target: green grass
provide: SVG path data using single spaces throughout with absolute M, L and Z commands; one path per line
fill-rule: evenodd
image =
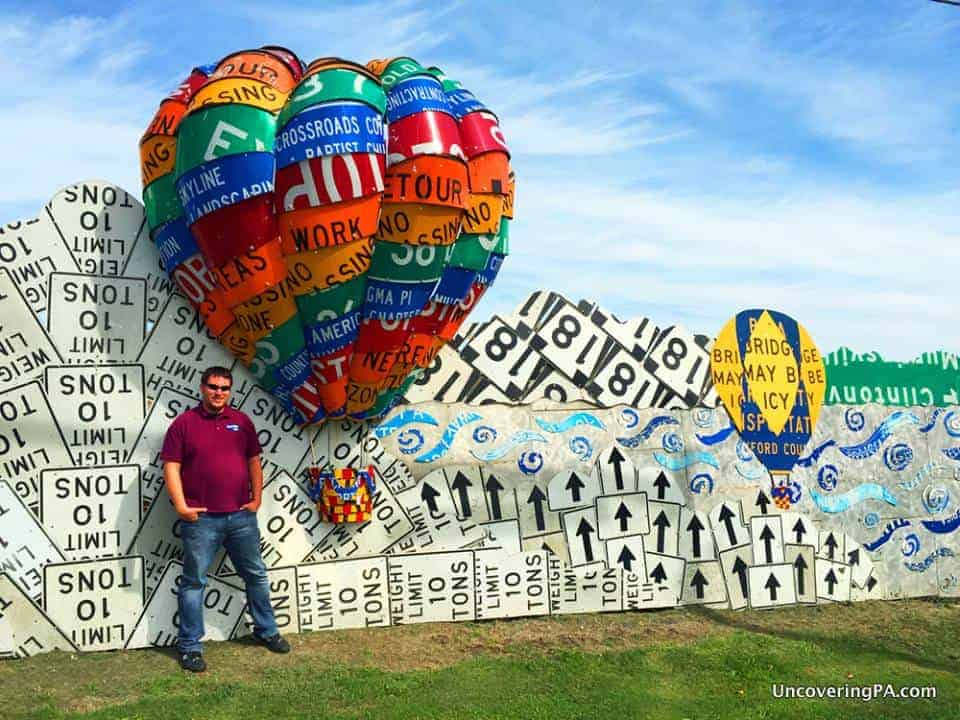
M 380 720 L 419 718 L 694 718 L 954 718 L 960 705 L 960 676 L 957 665 L 960 636 L 960 605 L 914 602 L 809 608 L 768 613 L 732 613 L 690 609 L 666 613 L 554 618 L 498 623 L 411 627 L 358 632 L 336 640 L 344 648 L 330 647 L 318 633 L 297 641 L 293 655 L 278 659 L 259 648 L 232 642 L 208 648 L 211 671 L 198 677 L 181 673 L 170 655 L 157 651 L 39 658 L 0 665 L 0 716 L 7 718 L 376 718 Z M 934 685 L 939 692 L 936 700 L 786 700 L 771 697 L 772 682 L 807 685 Z M 61 663 L 72 678 L 45 686 L 44 679 L 23 666 Z M 419 669 L 386 669 L 397 654 Z M 115 667 L 119 681 L 111 681 L 110 669 Z

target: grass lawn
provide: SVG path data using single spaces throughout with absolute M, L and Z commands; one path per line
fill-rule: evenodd
M 960 712 L 960 603 L 905 600 L 734 613 L 697 608 L 626 614 L 573 616 L 478 623 L 438 624 L 292 636 L 293 654 L 279 657 L 244 641 L 207 645 L 208 672 L 197 677 L 180 671 L 172 653 L 156 650 L 74 655 L 60 653 L 0 663 L 0 718 L 287 718 L 603 718 L 870 718 L 874 720 L 957 717 Z M 776 699 L 771 694 L 772 683 L 829 686 L 886 684 L 936 686 L 937 699 Z

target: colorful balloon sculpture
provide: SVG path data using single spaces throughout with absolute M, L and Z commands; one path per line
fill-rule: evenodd
M 408 57 L 373 61 L 363 66 L 337 58 L 320 58 L 306 66 L 289 50 L 273 46 L 230 54 L 216 64 L 195 68 L 178 90 L 164 100 L 139 144 L 148 224 L 165 268 L 208 327 L 299 423 L 317 423 L 328 417 L 375 418 L 389 410 L 457 329 L 496 276 L 506 255 L 515 184 L 498 118 L 458 83 Z
M 713 384 L 741 437 L 774 478 L 774 500 L 781 506 L 788 506 L 796 500 L 786 479 L 810 439 L 824 401 L 826 378 L 822 357 L 806 329 L 789 316 L 772 310 L 753 309 L 740 312 L 722 328 L 711 350 L 711 371 Z

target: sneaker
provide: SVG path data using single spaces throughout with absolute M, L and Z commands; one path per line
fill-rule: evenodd
M 271 652 L 283 654 L 290 652 L 291 648 L 288 642 L 279 633 L 270 637 L 264 638 L 258 638 L 259 643 L 267 647 Z
M 206 671 L 206 664 L 200 652 L 189 652 L 181 654 L 179 661 L 181 668 L 188 671 L 197 673 Z

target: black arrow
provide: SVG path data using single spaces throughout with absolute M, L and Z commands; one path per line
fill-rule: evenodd
M 593 562 L 593 555 L 590 536 L 595 530 L 593 526 L 584 518 L 582 518 L 578 526 L 576 533 L 577 535 L 582 537 L 585 558 L 587 562 Z
M 838 544 L 832 532 L 828 534 L 824 544 L 827 546 L 829 554 L 828 556 L 830 560 L 833 560 L 835 556 L 835 551 L 838 546 Z
M 760 490 L 758 494 L 757 499 L 755 503 L 756 506 L 760 507 L 761 513 L 765 515 L 767 512 L 767 508 L 771 501 L 765 494 L 763 490 Z
M 833 596 L 834 592 L 834 588 L 838 581 L 833 569 L 831 568 L 828 573 L 824 578 L 828 586 L 828 594 Z
M 805 572 L 808 568 L 808 566 L 803 556 L 804 555 L 798 555 L 793 565 L 797 572 L 797 587 L 798 595 L 803 596 L 805 593 Z
M 632 514 L 624 503 L 621 502 L 615 514 L 614 518 L 620 522 L 620 531 L 625 533 L 628 529 L 628 519 L 632 517 Z
M 860 564 L 859 548 L 857 548 L 852 551 L 848 552 L 848 562 L 850 565 L 857 566 Z
M 543 543 L 541 549 L 552 555 L 556 555 L 554 551 L 550 546 L 545 543 Z
M 664 500 L 666 491 L 671 485 L 671 484 L 662 470 L 652 485 L 657 488 L 657 500 Z
M 545 530 L 545 521 L 543 507 L 543 502 L 548 498 L 538 486 L 534 486 L 527 500 L 527 504 L 534 504 L 535 519 L 537 530 L 541 531 Z
M 462 509 L 462 516 L 465 518 L 471 517 L 471 510 L 467 491 L 467 487 L 472 487 L 472 483 L 467 476 L 460 472 L 457 472 L 454 482 L 451 485 L 452 488 L 458 491 L 458 493 Z
M 693 553 L 694 558 L 699 558 L 701 555 L 700 532 L 706 528 L 695 514 L 685 529 L 690 532 L 692 537 Z
M 796 543 L 801 544 L 803 536 L 806 532 L 806 528 L 802 521 L 802 518 L 799 518 L 791 530 L 796 533 Z
M 659 584 L 663 584 L 667 579 L 667 575 L 663 567 L 662 563 L 658 563 L 654 570 L 650 573 L 650 577 L 655 580 Z
M 703 575 L 700 570 L 697 570 L 691 581 L 690 586 L 695 588 L 697 599 L 703 599 L 704 595 L 704 587 L 710 583 L 707 580 Z
M 769 564 L 773 562 L 772 553 L 772 541 L 775 537 L 769 525 L 765 524 L 763 529 L 760 534 L 760 539 L 764 541 L 765 553 L 765 563 Z
M 748 596 L 747 579 L 747 565 L 738 554 L 732 568 L 733 572 L 739 576 L 739 582 L 742 596 L 745 600 Z
M 729 543 L 732 545 L 736 545 L 737 540 L 732 521 L 735 515 L 724 503 L 719 514 L 719 519 L 725 524 L 728 536 Z
M 624 545 L 616 561 L 623 566 L 626 571 L 631 571 L 632 562 L 637 559 L 627 545 Z
M 581 496 L 579 491 L 586 486 L 575 472 L 571 472 L 571 473 L 565 488 L 571 492 L 572 502 L 580 502 Z
M 664 553 L 665 537 L 665 532 L 666 528 L 670 527 L 670 523 L 664 512 L 662 509 L 652 524 L 657 527 L 657 553 Z
M 427 504 L 428 508 L 431 513 L 438 513 L 438 508 L 436 498 L 440 496 L 440 493 L 428 483 L 424 481 L 421 493 L 421 499 Z
M 770 597 L 771 601 L 777 601 L 777 590 L 780 586 L 779 582 L 773 573 L 771 573 L 764 587 L 770 591 Z
M 871 574 L 866 583 L 868 592 L 872 590 L 878 582 L 875 577 Z
M 621 465 L 626 459 L 614 445 L 607 463 L 614 466 L 616 490 L 624 490 L 624 483 Z
M 504 489 L 497 479 L 494 475 L 490 475 L 485 487 L 489 494 L 491 510 L 491 514 L 494 520 L 500 520 L 502 517 L 499 496 L 499 491 Z

